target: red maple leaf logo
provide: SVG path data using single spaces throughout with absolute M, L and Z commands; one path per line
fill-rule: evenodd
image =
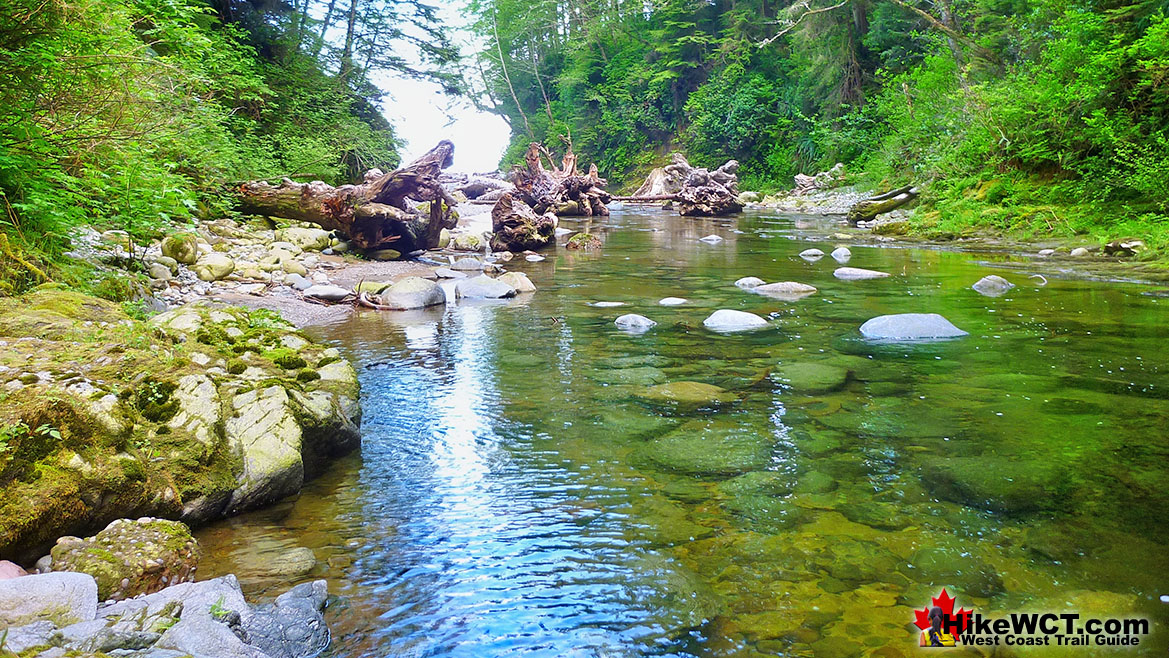
M 939 606 L 947 617 L 955 617 L 954 608 L 955 598 L 949 596 L 948 592 L 943 588 L 940 595 L 931 599 L 931 605 L 919 610 L 915 610 L 915 625 L 922 630 L 930 629 L 929 615 L 930 607 Z M 956 615 L 959 624 L 958 633 L 962 632 L 969 626 L 972 610 L 966 610 L 963 606 Z

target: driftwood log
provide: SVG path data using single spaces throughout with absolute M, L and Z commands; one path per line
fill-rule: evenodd
M 793 196 L 801 196 L 836 186 L 845 177 L 845 169 L 843 163 L 837 163 L 829 170 L 820 172 L 812 176 L 804 174 L 795 174 L 794 179 L 795 186 L 792 192 Z
M 496 203 L 492 211 L 492 229 L 491 248 L 495 251 L 521 251 L 538 249 L 551 243 L 558 223 L 558 217 L 551 212 L 546 212 L 542 215 L 538 214 L 525 203 L 510 193 L 505 193 Z
M 665 201 L 676 203 L 680 214 L 684 216 L 720 216 L 740 212 L 744 207 L 739 198 L 737 171 L 739 165 L 737 161 L 730 160 L 714 171 L 693 167 L 680 153 L 673 153 L 671 164 L 653 171 L 633 196 L 616 198 L 616 200 L 637 203 L 642 202 Z
M 904 186 L 879 195 L 864 199 L 856 203 L 849 211 L 847 217 L 850 224 L 855 226 L 862 222 L 871 221 L 881 214 L 889 212 L 917 198 L 919 191 L 915 186 Z
M 577 168 L 577 158 L 572 149 L 571 141 L 566 139 L 567 149 L 559 167 L 555 163 L 551 154 L 542 144 L 532 142 L 525 155 L 525 164 L 514 167 L 512 171 L 512 181 L 516 188 L 515 194 L 539 215 L 550 211 L 560 216 L 605 216 L 609 214 L 607 206 L 612 197 L 603 189 L 608 182 L 600 177 L 596 165 L 590 165 L 588 174 L 582 175 Z M 542 156 L 548 159 L 550 169 L 544 169 Z
M 366 250 L 392 248 L 404 254 L 437 246 L 442 228 L 452 229 L 458 222 L 452 211 L 455 202 L 439 183 L 440 171 L 453 163 L 453 143 L 445 140 L 409 165 L 385 174 L 376 169 L 366 173 L 364 184 L 334 187 L 319 181 L 303 184 L 284 179 L 278 187 L 261 180 L 245 183 L 238 189 L 240 210 L 245 213 L 279 217 L 317 224 L 323 228 L 344 233 L 356 247 Z M 414 209 L 406 199 L 421 203 L 430 202 L 426 212 Z

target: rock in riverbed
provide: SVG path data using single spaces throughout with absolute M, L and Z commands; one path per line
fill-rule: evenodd
M 865 338 L 873 340 L 922 340 L 954 338 L 969 335 L 966 331 L 961 330 L 941 315 L 933 313 L 922 314 L 917 313 L 878 316 L 867 321 L 860 327 L 860 332 Z
M 636 314 L 627 314 L 619 317 L 615 320 L 616 326 L 626 331 L 640 333 L 648 330 L 658 323 L 644 316 Z
M 536 292 L 537 288 L 524 273 L 513 271 L 501 275 L 496 279 L 514 288 L 519 293 L 527 293 Z
M 839 279 L 846 280 L 862 280 L 889 277 L 889 273 L 859 268 L 847 267 L 842 267 L 834 270 L 834 276 Z
M 789 301 L 794 301 L 817 292 L 816 288 L 809 285 L 796 282 L 786 281 L 788 282 L 778 282 L 757 286 L 751 289 L 751 292 L 773 298 Z
M 800 252 L 799 256 L 807 261 L 814 262 L 820 260 L 825 254 L 821 249 L 811 248 Z
M 318 284 L 310 287 L 304 290 L 303 294 L 307 297 L 333 302 L 340 302 L 353 294 L 350 290 L 334 285 L 322 285 Z
M 834 250 L 830 254 L 833 259 L 840 263 L 846 263 L 851 257 L 851 251 L 846 247 L 839 247 Z
M 768 326 L 768 322 L 764 318 L 752 313 L 729 309 L 720 309 L 711 314 L 703 323 L 706 328 L 718 332 L 733 332 L 753 330 Z
M 683 298 L 673 297 L 666 297 L 659 300 L 658 304 L 664 306 L 676 306 L 685 304 L 689 301 Z
M 518 292 L 515 288 L 500 280 L 491 278 L 485 275 L 479 275 L 471 278 L 459 280 L 456 284 L 456 292 L 460 297 L 475 299 L 497 299 L 514 297 Z
M 741 278 L 735 281 L 735 285 L 739 288 L 749 290 L 761 285 L 765 285 L 765 281 L 757 277 L 750 276 Z
M 46 621 L 61 627 L 95 619 L 98 600 L 98 590 L 96 582 L 91 576 L 79 573 L 56 573 L 32 575 L 0 581 L 0 627 L 15 627 Z
M 971 286 L 974 290 L 985 296 L 992 297 L 997 297 L 1002 295 L 1016 286 L 999 275 L 989 275 L 984 277 Z
M 414 276 L 410 276 L 396 282 L 385 289 L 378 296 L 379 303 L 394 310 L 406 310 L 441 305 L 446 303 L 446 296 L 441 287 L 433 281 Z

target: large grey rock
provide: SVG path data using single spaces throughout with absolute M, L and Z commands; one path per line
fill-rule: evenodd
M 846 280 L 862 280 L 889 277 L 889 273 L 859 268 L 847 267 L 842 267 L 834 270 L 834 276 L 839 279 Z
M 752 330 L 768 326 L 768 322 L 764 318 L 752 313 L 728 309 L 719 309 L 706 318 L 703 323 L 705 327 L 713 331 L 724 332 L 732 332 Z
M 319 580 L 314 582 L 301 584 L 277 598 L 273 604 L 255 608 L 250 618 L 241 624 L 241 630 L 249 645 L 254 646 L 273 658 L 311 658 L 324 650 L 330 642 L 330 635 L 322 615 L 328 596 L 326 581 Z
M 460 258 L 450 265 L 450 269 L 456 271 L 464 272 L 471 271 L 480 271 L 484 269 L 485 265 L 483 262 L 472 258 Z
M 0 627 L 25 625 L 40 621 L 48 621 L 60 627 L 94 619 L 96 615 L 98 592 L 97 584 L 93 577 L 86 574 L 69 572 L 55 572 L 53 573 L 32 575 L 0 581 Z
M 933 313 L 922 314 L 917 313 L 878 316 L 867 321 L 860 327 L 861 334 L 866 338 L 874 340 L 923 340 L 953 338 L 969 335 L 966 331 L 961 330 L 941 315 Z
M 778 282 L 757 286 L 751 289 L 751 292 L 773 298 L 784 300 L 793 301 L 817 292 L 816 288 L 810 285 L 789 281 L 785 282 Z
M 627 331 L 640 333 L 646 331 L 656 325 L 656 322 L 644 316 L 636 314 L 626 314 L 618 317 L 615 321 L 616 326 Z
M 343 301 L 347 297 L 352 294 L 350 290 L 334 285 L 313 285 L 303 291 L 304 296 L 319 299 L 326 301 L 337 302 Z
M 234 633 L 229 625 L 208 617 L 184 618 L 165 632 L 154 646 L 159 649 L 169 649 L 186 653 L 199 658 L 273 658 L 259 649 L 246 644 Z
M 227 420 L 225 429 L 229 445 L 234 452 L 242 456 L 243 471 L 239 478 L 239 486 L 232 494 L 229 511 L 249 509 L 274 501 L 299 491 L 304 481 L 304 465 L 302 459 L 302 434 L 300 425 L 290 406 L 287 391 L 278 385 L 262 389 L 255 389 L 235 396 L 232 403 L 233 416 Z
M 26 625 L 9 627 L 5 630 L 0 630 L 0 635 L 6 633 L 5 640 L 0 648 L 18 655 L 31 648 L 49 645 L 52 637 L 58 628 L 50 621 L 39 621 Z
M 814 262 L 820 260 L 825 254 L 821 249 L 811 248 L 800 252 L 799 256 L 807 261 Z
M 217 281 L 225 278 L 234 272 L 235 268 L 235 264 L 233 260 L 224 254 L 214 252 L 203 255 L 191 268 L 200 279 L 204 281 Z
M 1004 278 L 997 275 L 989 275 L 984 277 L 971 286 L 974 290 L 985 296 L 994 297 L 1001 296 L 1016 286 Z
M 405 310 L 422 308 L 445 304 L 447 298 L 441 287 L 435 282 L 419 277 L 411 276 L 403 279 L 391 285 L 380 293 L 379 298 L 380 304 L 395 310 Z
M 831 252 L 831 257 L 839 263 L 844 263 L 851 259 L 851 251 L 846 247 L 838 247 Z
M 188 620 L 200 617 L 211 619 L 213 615 L 224 616 L 229 614 L 245 621 L 251 616 L 251 610 L 243 596 L 236 576 L 230 575 L 209 580 L 175 585 L 155 593 L 102 606 L 96 617 L 109 621 L 130 616 L 152 617 L 164 615 L 178 606 L 180 619 Z
M 460 280 L 456 283 L 456 291 L 458 295 L 465 298 L 496 299 L 514 297 L 517 293 L 516 289 L 504 282 L 483 275 L 479 275 L 471 278 Z
M 750 276 L 741 278 L 735 281 L 735 285 L 740 288 L 749 290 L 761 285 L 765 285 L 765 281 L 757 277 Z
M 537 288 L 524 273 L 513 271 L 500 275 L 497 280 L 505 283 L 515 288 L 518 293 L 526 293 L 535 292 Z

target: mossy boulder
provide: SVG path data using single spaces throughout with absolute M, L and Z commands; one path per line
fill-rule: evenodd
M 93 576 L 98 586 L 98 595 L 101 600 L 120 600 L 158 591 L 170 585 L 193 580 L 199 561 L 198 546 L 188 527 L 182 523 L 154 518 L 144 517 L 136 520 L 123 519 L 115 520 L 94 536 L 83 540 L 73 537 L 60 538 L 51 552 L 53 571 L 81 572 Z
M 717 386 L 700 382 L 690 381 L 677 381 L 649 387 L 639 392 L 636 397 L 652 405 L 682 412 L 689 412 L 700 408 L 716 406 L 730 402 L 736 399 L 734 395 Z
M 150 516 L 200 523 L 239 511 L 259 507 L 297 492 L 305 479 L 319 473 L 331 459 L 359 446 L 359 390 L 355 371 L 334 349 L 314 344 L 274 314 L 204 302 L 162 313 L 148 323 L 130 319 L 118 306 L 60 290 L 43 290 L 19 299 L 0 300 L 0 332 L 6 345 L 0 352 L 0 383 L 7 395 L 0 403 L 0 427 L 8 437 L 8 449 L 0 453 L 0 559 L 31 560 L 41 556 L 60 535 L 99 530 L 116 518 Z M 46 338 L 19 335 L 30 327 Z M 272 434 L 260 438 L 257 427 Z
M 217 281 L 223 279 L 232 274 L 235 270 L 235 263 L 231 258 L 223 254 L 217 253 L 210 253 L 202 256 L 191 268 L 200 279 L 204 281 Z
M 178 263 L 189 265 L 194 265 L 199 255 L 197 237 L 192 233 L 178 233 L 170 235 L 163 239 L 161 249 L 163 256 L 173 259 Z
M 1057 460 L 1013 459 L 1008 456 L 981 455 L 966 457 L 953 456 L 926 460 L 922 467 L 922 480 L 934 495 L 942 499 L 980 509 L 987 509 L 1009 514 L 1023 514 L 1066 509 L 1075 493 L 1075 485 L 1071 475 L 1076 470 Z
M 774 371 L 774 376 L 781 382 L 795 392 L 807 394 L 819 394 L 834 391 L 844 387 L 847 381 L 849 372 L 846 368 L 818 362 L 802 362 L 782 365 Z
M 288 242 L 305 251 L 319 251 L 330 247 L 331 239 L 329 232 L 319 228 L 297 227 L 291 227 L 275 231 L 274 238 L 278 241 Z
M 769 464 L 773 442 L 772 437 L 762 428 L 719 419 L 703 419 L 687 422 L 666 435 L 648 441 L 642 448 L 642 455 L 655 465 L 666 470 L 695 475 L 728 476 L 764 469 Z
M 581 232 L 574 235 L 566 242 L 566 248 L 571 250 L 590 251 L 600 250 L 602 247 L 602 241 L 596 236 L 585 232 Z

